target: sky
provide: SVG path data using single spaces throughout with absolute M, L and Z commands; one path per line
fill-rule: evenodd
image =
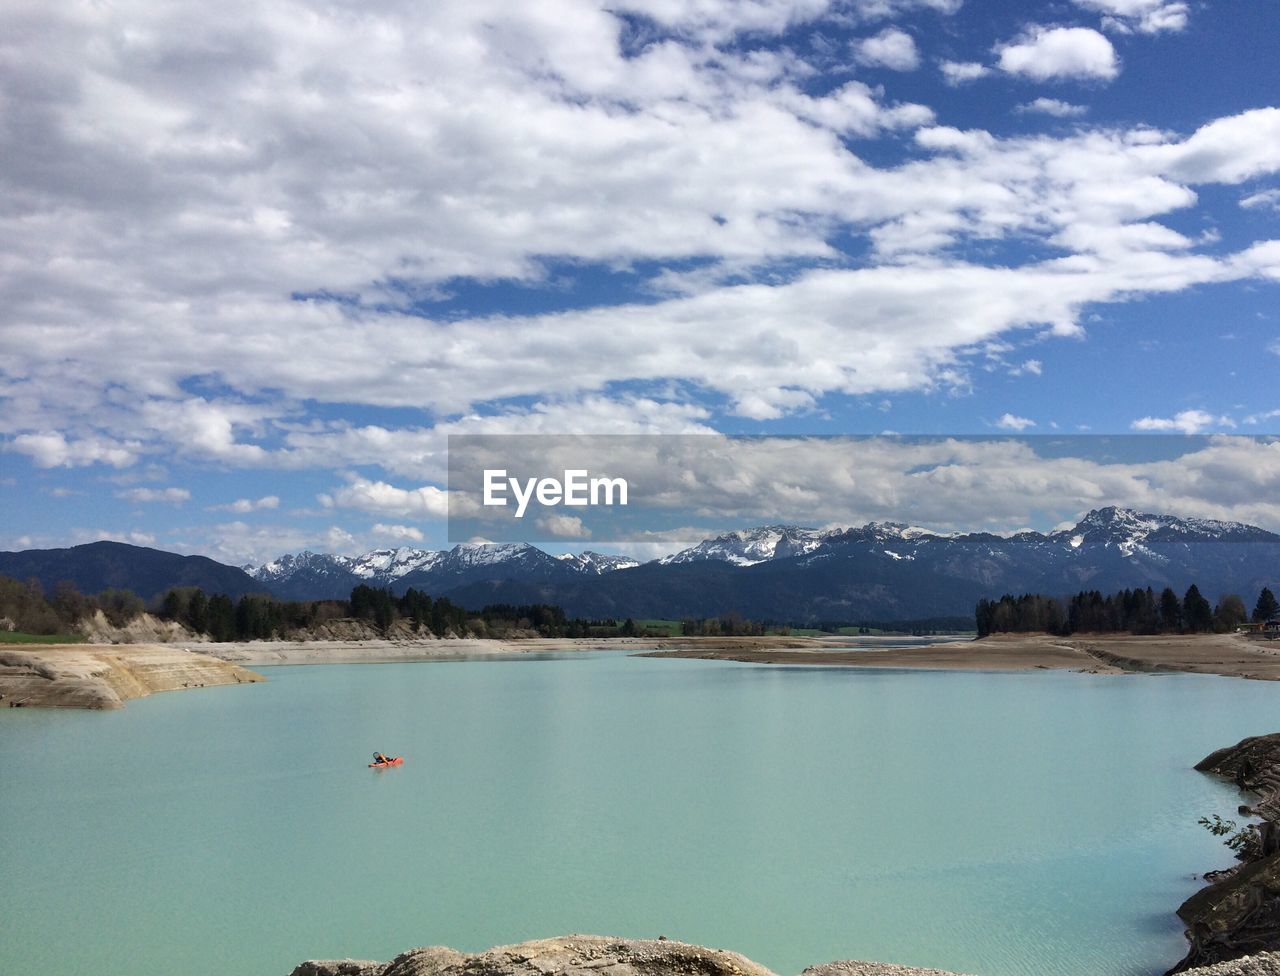
M 1219 0 L 610 0 L 247 3 L 19 2 L 0 8 L 0 549 L 64 546 L 108 537 L 242 564 L 305 549 L 334 552 L 447 544 L 445 473 L 448 434 L 667 434 L 1194 435 L 1174 460 L 1086 462 L 1028 451 L 1013 461 L 958 449 L 930 462 L 968 492 L 961 510 L 937 506 L 931 528 L 1040 526 L 1027 498 L 1051 484 L 1065 507 L 1117 503 L 1280 526 L 1280 443 L 1228 439 L 1280 430 L 1280 112 L 1280 5 Z M 899 471 L 896 492 L 852 494 L 832 517 L 851 525 L 912 499 Z M 767 467 L 753 473 L 756 495 L 788 497 Z

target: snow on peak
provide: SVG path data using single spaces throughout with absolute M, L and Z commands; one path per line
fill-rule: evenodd
M 708 560 L 718 560 L 741 566 L 748 566 L 774 559 L 805 554 L 815 549 L 821 544 L 827 533 L 815 529 L 788 525 L 769 525 L 734 531 L 700 543 L 688 549 L 660 558 L 662 564 L 684 563 Z

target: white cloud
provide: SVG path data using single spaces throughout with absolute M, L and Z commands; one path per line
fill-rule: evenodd
M 265 510 L 273 510 L 279 507 L 280 500 L 278 496 L 270 495 L 256 499 L 242 498 L 230 503 L 210 506 L 208 510 L 213 511 L 224 511 L 241 514 Z
M 1172 177 L 1190 182 L 1216 182 L 1234 184 L 1262 175 L 1276 172 L 1280 162 L 1277 148 L 1280 144 L 1280 108 L 1263 108 L 1216 120 L 1200 128 L 1189 138 L 1179 142 L 1155 143 L 1146 150 Z
M 0 217 L 0 429 L 6 447 L 42 466 L 118 465 L 160 455 L 225 467 L 380 467 L 388 480 L 440 481 L 444 434 L 452 430 L 681 429 L 713 425 L 709 403 L 759 419 L 822 408 L 822 397 L 965 387 L 970 362 L 991 339 L 1017 334 L 1078 336 L 1088 306 L 1176 292 L 1196 284 L 1280 277 L 1280 248 L 1264 242 L 1235 253 L 1207 252 L 1160 221 L 1197 204 L 1197 184 L 1250 180 L 1280 167 L 1280 114 L 1270 108 L 1210 122 L 1189 138 L 1136 126 L 1008 138 L 929 125 L 904 142 L 903 162 L 873 166 L 847 140 L 926 125 L 932 113 L 853 81 L 819 97 L 807 94 L 815 66 L 790 50 L 718 42 L 725 32 L 766 33 L 847 13 L 818 0 L 627 4 L 671 29 L 639 52 L 623 51 L 619 18 L 585 0 L 516 5 L 487 0 L 368 7 L 355 20 L 336 7 L 291 0 L 269 5 L 159 5 L 123 0 L 105 7 L 31 8 L 7 68 L 15 90 L 44 93 L 23 101 L 25 141 L 6 158 L 54 161 L 0 170 L 0 191 L 11 205 Z M 419 297 L 445 294 L 456 279 L 548 286 L 559 264 L 648 272 L 656 299 L 529 315 L 431 316 L 408 308 Z M 334 493 L 390 517 L 421 517 L 444 504 L 372 477 Z M 947 12 L 957 3 L 857 3 L 858 22 L 925 7 Z M 1007 243 L 1056 256 L 986 265 L 984 255 Z M 370 421 L 359 407 L 413 408 L 430 421 Z M 838 250 L 848 238 L 873 248 L 867 267 L 845 266 Z M 1070 44 L 1050 73 L 1099 68 Z M 957 81 L 986 69 L 950 61 Z M 1031 46 L 1062 36 L 1041 27 Z M 349 300 L 293 300 L 322 292 Z
M 148 547 L 155 545 L 157 540 L 154 534 L 137 530 L 124 532 L 99 529 L 74 529 L 71 534 L 72 543 L 77 545 L 101 541 L 110 541 Z
M 560 538 L 568 538 L 585 539 L 591 537 L 591 530 L 584 525 L 582 519 L 576 516 L 560 515 L 549 515 L 536 519 L 535 524 L 541 532 Z
M 1039 97 L 1030 102 L 1019 105 L 1016 110 L 1022 113 L 1034 113 L 1045 114 L 1061 118 L 1080 118 L 1088 113 L 1088 107 L 1046 97 Z
M 630 501 L 634 513 L 668 510 L 675 526 L 662 532 L 651 531 L 635 541 L 645 544 L 704 537 L 707 530 L 690 527 L 689 517 L 723 519 L 740 526 L 770 521 L 849 525 L 872 520 L 903 520 L 937 529 L 1010 531 L 1038 521 L 1077 517 L 1090 508 L 1114 504 L 1150 511 L 1239 520 L 1280 528 L 1280 441 L 1217 435 L 1204 441 L 1165 442 L 1179 449 L 1165 461 L 1133 462 L 1094 459 L 1090 453 L 1108 454 L 1115 446 L 1081 437 L 1076 456 L 1039 456 L 1033 438 L 1008 437 L 1002 439 L 893 437 L 858 439 L 791 438 L 739 441 L 717 437 L 629 439 L 610 456 L 592 457 L 591 464 L 646 488 Z M 530 444 L 529 463 L 543 459 L 538 445 Z M 658 514 L 644 522 L 655 527 L 664 521 Z M 585 527 L 592 528 L 590 513 L 582 515 Z
M 1189 5 L 1181 0 L 1072 0 L 1077 6 L 1104 14 L 1103 23 L 1105 27 L 1124 33 L 1134 30 L 1150 34 L 1182 31 L 1187 25 L 1189 14 Z
M 1200 433 L 1212 427 L 1235 427 L 1234 422 L 1228 417 L 1215 415 L 1199 409 L 1192 409 L 1179 412 L 1171 418 L 1145 417 L 1132 422 L 1131 427 L 1136 430 L 1149 431 L 1177 431 L 1190 435 Z
M 119 468 L 130 466 L 137 460 L 137 452 L 140 445 L 136 442 L 124 443 L 106 438 L 91 437 L 69 440 L 60 432 L 42 432 L 17 435 L 12 442 L 13 449 L 29 456 L 39 468 L 72 467 L 103 463 Z
M 997 47 L 999 67 L 1006 72 L 1041 81 L 1073 79 L 1096 80 L 1112 80 L 1119 74 L 1119 62 L 1111 42 L 1099 32 L 1086 28 L 1053 27 L 1033 26 L 1020 39 Z
M 865 38 L 855 44 L 856 61 L 864 66 L 882 67 L 897 71 L 913 71 L 919 66 L 919 57 L 915 42 L 911 35 L 899 29 L 890 27 L 871 37 Z
M 146 503 L 161 502 L 179 504 L 190 500 L 191 494 L 189 490 L 183 488 L 173 487 L 158 489 L 140 487 L 116 492 L 117 497 L 137 503 Z
M 423 532 L 417 527 L 394 524 L 375 523 L 371 528 L 372 535 L 397 541 L 404 541 L 421 542 L 424 538 Z
M 995 424 L 1000 428 L 1009 430 L 1020 431 L 1036 426 L 1036 421 L 1009 413 L 1004 413 Z
M 990 74 L 990 69 L 982 64 L 975 62 L 961 62 L 944 60 L 939 63 L 939 67 L 945 82 L 951 86 L 958 86 L 978 79 Z
M 249 525 L 241 520 L 200 528 L 194 537 L 171 548 L 181 551 L 201 553 L 231 565 L 260 564 L 288 552 L 312 551 L 354 555 L 374 548 L 370 540 L 359 540 L 344 528 L 332 525 L 320 530 L 279 524 Z
M 1240 206 L 1247 209 L 1270 209 L 1280 211 L 1280 189 L 1270 189 L 1250 194 L 1239 201 Z
M 428 518 L 441 518 L 448 516 L 448 492 L 430 485 L 414 489 L 402 489 L 382 481 L 372 481 L 362 478 L 353 478 L 348 484 L 317 497 L 324 507 L 354 508 L 365 512 L 405 517 Z

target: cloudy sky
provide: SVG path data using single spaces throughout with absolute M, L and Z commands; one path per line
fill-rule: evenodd
M 543 0 L 525 5 L 485 0 L 166 3 L 15 2 L 0 12 L 0 548 L 64 545 L 108 536 L 240 562 L 304 548 L 347 552 L 394 544 L 443 545 L 445 438 L 448 433 L 591 433 L 1270 434 L 1280 418 L 1280 65 L 1274 56 L 1280 6 L 1219 0 Z M 1173 467 L 1078 477 L 1081 502 L 1161 503 L 1280 528 L 1280 459 L 1273 444 L 1246 451 L 1199 439 Z M 1008 503 L 1045 483 L 1047 460 L 1034 453 L 1009 467 L 989 515 L 1016 522 L 1026 513 Z

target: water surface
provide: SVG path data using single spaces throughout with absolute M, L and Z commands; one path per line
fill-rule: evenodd
M 412 945 L 442 943 L 469 950 L 570 931 L 678 939 L 736 949 L 783 974 L 836 958 L 878 959 L 1001 976 L 1099 976 L 1160 972 L 1183 953 L 1174 907 L 1197 887 L 1192 874 L 1227 863 L 1230 854 L 1194 823 L 1203 813 L 1235 811 L 1236 791 L 1189 768 L 1210 750 L 1280 726 L 1280 685 L 1203 676 L 1096 676 L 1058 672 L 962 673 L 801 668 L 597 654 L 565 658 L 269 668 L 269 683 L 152 696 L 116 713 L 0 711 L 0 972 L 113 976 L 285 975 L 303 957 L 387 958 Z M 405 767 L 380 772 L 364 766 L 374 748 L 408 756 Z

